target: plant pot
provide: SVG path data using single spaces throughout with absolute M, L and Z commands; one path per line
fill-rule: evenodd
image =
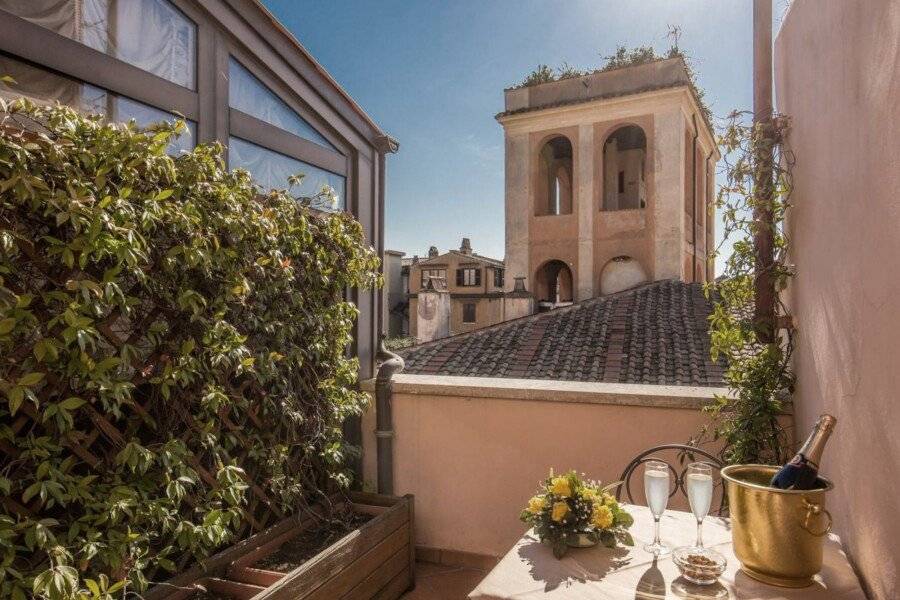
M 349 598 L 395 600 L 413 586 L 415 557 L 412 496 L 396 497 L 362 493 L 350 493 L 351 507 L 355 513 L 370 515 L 372 519 L 351 531 L 292 570 L 284 572 L 258 568 L 256 564 L 308 529 L 314 522 L 310 519 L 302 520 L 292 517 L 221 552 L 189 570 L 150 590 L 143 596 L 147 600 L 186 600 L 204 590 L 223 598 L 238 600 L 301 600 Z
M 567 536 L 566 541 L 567 545 L 572 548 L 586 548 L 596 546 L 598 542 L 590 534 L 582 532 L 583 533 L 577 533 Z
M 822 569 L 823 541 L 831 527 L 831 516 L 825 508 L 826 493 L 833 489 L 833 483 L 819 476 L 820 488 L 811 490 L 786 490 L 770 487 L 768 483 L 780 467 L 758 465 L 732 465 L 722 469 L 721 474 L 726 484 L 733 535 L 734 552 L 746 574 L 755 579 L 773 585 L 796 588 L 805 587 L 813 583 L 813 576 Z

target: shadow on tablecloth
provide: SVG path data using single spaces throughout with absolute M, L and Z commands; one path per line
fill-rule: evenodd
M 576 553 L 570 553 L 560 561 L 553 557 L 551 548 L 529 535 L 529 542 L 521 545 L 518 550 L 519 557 L 528 564 L 530 574 L 535 581 L 545 582 L 544 592 L 549 592 L 563 585 L 568 586 L 576 582 L 601 581 L 609 572 L 627 565 L 630 561 L 627 549 L 619 547 L 606 551 L 601 554 L 591 553 L 588 561 L 580 560 Z

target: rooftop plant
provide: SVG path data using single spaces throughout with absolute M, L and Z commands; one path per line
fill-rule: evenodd
M 19 99 L 0 109 L 0 398 L 0 598 L 116 598 L 141 589 L 237 537 L 326 498 L 334 486 L 348 483 L 341 426 L 346 417 L 360 412 L 365 397 L 354 389 L 358 363 L 346 354 L 357 311 L 344 297 L 345 289 L 379 284 L 377 255 L 366 245 L 360 224 L 347 214 L 320 214 L 307 207 L 313 199 L 293 197 L 284 190 L 261 194 L 245 171 L 227 171 L 219 144 L 203 145 L 174 158 L 166 153 L 170 140 L 186 130 L 183 121 L 147 128 L 108 123 L 61 106 L 39 107 Z
M 618 45 L 614 53 L 603 57 L 605 62 L 601 66 L 591 69 L 579 69 L 566 63 L 554 69 L 545 64 L 540 64 L 531 72 L 515 87 L 520 88 L 573 78 L 582 77 L 598 73 L 646 64 L 671 58 L 679 57 L 683 60 L 694 92 L 704 117 L 711 126 L 712 122 L 712 114 L 705 101 L 705 92 L 699 85 L 690 58 L 679 48 L 678 41 L 680 34 L 680 29 L 676 26 L 672 26 L 669 32 L 669 36 L 672 40 L 672 45 L 664 54 L 658 54 L 653 46 L 640 46 L 629 48 L 623 45 Z

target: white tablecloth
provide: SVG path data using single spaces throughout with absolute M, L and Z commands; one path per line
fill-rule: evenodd
M 635 539 L 635 547 L 610 549 L 599 546 L 587 549 L 571 549 L 561 561 L 553 557 L 550 547 L 539 542 L 532 532 L 526 533 L 468 597 L 473 600 L 526 600 L 530 599 L 605 600 L 680 598 L 695 598 L 841 600 L 866 600 L 857 578 L 841 549 L 839 539 L 831 535 L 825 542 L 823 568 L 814 585 L 801 589 L 786 589 L 762 584 L 739 571 L 739 564 L 733 553 L 728 520 L 709 517 L 704 524 L 704 542 L 727 558 L 727 569 L 716 585 L 697 586 L 681 578 L 669 554 L 656 559 L 642 549 L 653 538 L 653 519 L 646 507 L 633 506 L 628 509 L 636 520 L 630 531 Z M 696 521 L 691 513 L 667 510 L 661 521 L 661 539 L 671 547 L 694 544 L 696 535 Z

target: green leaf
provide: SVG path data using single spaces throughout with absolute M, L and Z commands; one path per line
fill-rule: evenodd
M 17 385 L 22 386 L 29 387 L 33 386 L 42 381 L 44 377 L 44 373 L 36 372 L 32 372 L 25 375 L 18 380 Z
M 16 323 L 16 319 L 12 318 L 6 318 L 1 320 L 0 321 L 0 335 L 6 335 L 11 332 L 14 328 Z
M 78 408 L 86 403 L 86 401 L 80 398 L 76 397 L 70 397 L 60 403 L 60 407 L 66 410 L 70 411 Z
M 168 198 L 174 193 L 174 189 L 165 189 L 156 194 L 153 199 L 156 201 L 160 201 Z
M 24 400 L 25 394 L 25 389 L 19 386 L 15 386 L 6 391 L 9 403 L 9 408 L 11 416 L 15 415 Z

